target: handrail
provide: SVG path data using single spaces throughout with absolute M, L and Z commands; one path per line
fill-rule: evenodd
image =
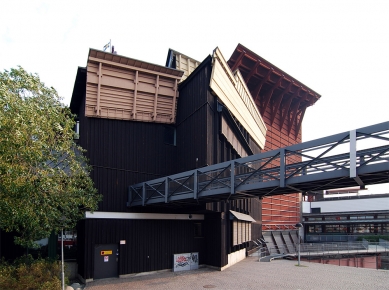
M 217 200 L 229 198 L 246 198 L 247 193 L 258 196 L 266 196 L 291 193 L 298 191 L 304 192 L 324 187 L 328 188 L 345 187 L 357 184 L 367 185 L 373 183 L 387 182 L 382 173 L 386 172 L 389 161 L 389 122 L 382 123 L 286 147 L 212 165 L 163 177 L 129 186 L 127 207 L 142 206 L 154 204 L 160 204 L 185 200 L 196 204 L 200 200 L 207 202 L 213 199 Z M 374 148 L 371 147 L 372 142 L 362 143 L 369 140 L 374 141 Z M 356 150 L 356 143 L 361 150 Z M 368 149 L 361 149 L 367 145 Z
M 302 243 L 300 246 L 300 254 L 307 256 L 319 256 L 335 254 L 352 254 L 375 253 L 389 253 L 389 242 L 381 239 L 380 242 L 370 242 L 366 241 L 360 242 L 351 242 L 329 243 Z M 258 258 L 259 260 L 265 257 L 273 255 L 282 254 L 292 254 L 292 255 L 297 253 L 297 244 L 284 244 L 284 245 L 269 247 L 263 247 L 258 250 Z M 289 249 L 294 249 L 294 252 L 290 252 Z

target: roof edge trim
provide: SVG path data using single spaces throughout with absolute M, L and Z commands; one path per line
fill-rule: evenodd
M 255 220 L 249 215 L 241 213 L 231 210 L 230 211 L 230 212 L 236 219 L 244 221 L 252 222 L 256 222 L 256 220 Z

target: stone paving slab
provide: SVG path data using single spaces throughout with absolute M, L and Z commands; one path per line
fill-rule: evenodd
M 302 262 L 300 267 L 297 266 L 297 261 L 283 260 L 276 260 L 269 263 L 258 262 L 257 257 L 249 257 L 244 260 L 228 268 L 222 272 L 207 268 L 201 268 L 197 270 L 180 272 L 164 272 L 144 276 L 128 278 L 115 278 L 96 280 L 88 283 L 85 289 L 90 290 L 150 289 L 173 289 L 237 289 L 241 290 L 252 289 L 351 289 L 389 289 L 389 271 L 360 268 L 338 266 L 314 263 Z

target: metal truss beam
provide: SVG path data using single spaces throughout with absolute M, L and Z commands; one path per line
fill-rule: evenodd
M 193 170 L 129 186 L 127 207 L 137 206 L 178 204 L 182 206 L 204 202 L 244 198 L 248 196 L 256 196 L 261 197 L 282 194 L 351 186 L 389 182 L 389 121 L 379 124 L 294 145 L 283 148 Z M 360 144 L 364 144 L 364 149 L 356 149 Z M 303 162 L 293 162 L 293 160 L 299 160 L 303 158 Z

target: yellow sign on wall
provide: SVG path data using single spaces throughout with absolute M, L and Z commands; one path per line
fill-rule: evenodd
M 105 251 L 101 251 L 101 254 L 102 256 L 107 255 L 112 255 L 112 250 L 103 250 Z

